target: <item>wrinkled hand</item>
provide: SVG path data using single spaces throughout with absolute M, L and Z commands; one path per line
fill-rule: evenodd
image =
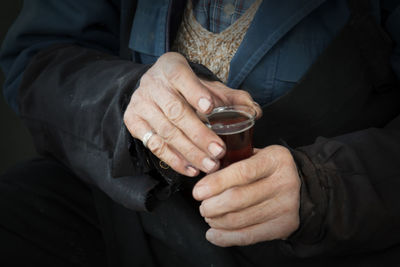
M 148 141 L 147 146 L 156 156 L 165 162 L 176 171 L 187 176 L 197 176 L 200 170 L 207 173 L 217 170 L 219 166 L 219 159 L 225 154 L 225 145 L 222 140 L 203 123 L 195 112 L 208 113 L 216 106 L 237 104 L 251 106 L 255 108 L 260 115 L 262 110 L 252 99 L 248 93 L 244 91 L 231 89 L 219 82 L 213 82 L 201 80 L 196 76 L 183 56 L 177 53 L 170 52 L 163 55 L 156 62 L 141 78 L 140 85 L 133 94 L 124 115 L 124 122 L 133 137 L 143 140 L 143 136 L 150 131 L 154 133 Z
M 206 232 L 206 238 L 213 244 L 224 247 L 236 245 L 240 246 L 253 244 L 258 242 L 286 238 L 298 228 L 299 222 L 300 181 L 295 163 L 288 149 L 281 146 L 270 146 L 260 150 L 255 149 L 255 154 L 250 158 L 231 165 L 223 169 L 208 175 L 198 182 L 193 190 L 193 197 L 201 202 L 200 212 L 211 228 Z

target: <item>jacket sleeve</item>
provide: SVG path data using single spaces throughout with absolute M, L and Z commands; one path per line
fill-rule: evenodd
M 400 116 L 387 127 L 383 129 L 374 128 L 329 139 L 320 138 L 312 145 L 295 149 L 293 153 L 302 177 L 301 202 L 301 225 L 299 229 L 286 243 L 287 247 L 296 255 L 302 257 L 330 254 L 350 254 L 362 252 L 382 250 L 400 243 L 400 203 L 398 199 L 400 188 Z
M 119 9 L 109 1 L 82 1 L 78 0 L 64 1 L 40 0 L 42 1 L 26 1 L 19 17 L 10 31 L 3 45 L 1 57 L 1 64 L 6 75 L 5 94 L 12 107 L 19 113 L 31 132 L 36 146 L 40 154 L 56 158 L 67 166 L 78 176 L 88 183 L 96 186 L 117 202 L 131 209 L 138 210 L 147 210 L 151 202 L 150 193 L 160 182 L 146 173 L 143 157 L 137 155 L 132 139 L 123 124 L 123 113 L 133 91 L 141 76 L 150 67 L 120 59 L 117 55 L 119 47 Z
M 19 15 L 9 30 L 6 37 L 3 42 L 0 53 L 0 65 L 5 74 L 6 79 L 3 87 L 5 97 L 10 106 L 17 112 L 19 107 L 17 103 L 18 91 L 18 87 L 27 64 L 38 51 L 55 44 L 74 44 L 99 50 L 112 55 L 117 55 L 119 48 L 119 9 L 109 1 L 105 0 L 93 1 L 81 1 L 77 0 L 65 1 L 39 0 L 41 1 L 25 1 Z
M 9 103 L 24 121 L 31 133 L 39 154 L 55 158 L 60 161 L 86 182 L 99 188 L 115 201 L 130 209 L 137 210 L 150 210 L 157 200 L 167 198 L 177 190 L 186 177 L 177 173 L 170 168 L 161 168 L 160 161 L 149 150 L 145 149 L 139 140 L 133 139 L 123 123 L 123 114 L 132 94 L 139 83 L 141 77 L 151 66 L 135 63 L 117 56 L 120 50 L 118 26 L 120 22 L 119 8 L 115 0 L 89 1 L 76 0 L 55 2 L 50 0 L 26 1 L 20 15 L 5 40 L 0 58 L 0 62 L 7 77 L 4 93 Z M 201 65 L 190 63 L 193 70 L 198 76 L 207 79 L 217 79 L 210 71 Z
M 319 255 L 343 255 L 364 252 L 370 252 L 382 250 L 400 244 L 400 204 L 399 200 L 400 186 L 400 115 L 383 128 L 372 128 L 332 138 L 318 138 L 314 144 L 292 150 L 302 180 L 300 217 L 301 221 L 300 227 L 283 245 L 288 251 L 299 257 L 307 257 Z M 394 7 L 387 21 L 386 28 L 397 45 L 392 56 L 392 66 L 398 77 L 400 77 L 400 59 L 399 55 L 400 33 L 400 6 Z

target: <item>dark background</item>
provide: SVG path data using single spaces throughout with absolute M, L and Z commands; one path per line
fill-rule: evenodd
M 18 117 L 6 103 L 2 93 L 0 99 L 0 153 L 0 173 L 18 162 L 35 156 L 35 152 L 29 132 Z M 22 0 L 2 0 L 0 3 L 0 44 L 2 43 L 9 28 L 17 16 L 22 6 Z M 0 81 L 1 89 L 3 88 L 4 78 L 4 74 L 0 71 Z

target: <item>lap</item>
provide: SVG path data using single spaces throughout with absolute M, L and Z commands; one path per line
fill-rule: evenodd
M 0 248 L 2 252 L 0 256 L 0 265 L 7 266 L 106 266 L 104 243 L 102 237 L 102 233 L 90 189 L 63 166 L 54 160 L 48 159 L 36 159 L 19 164 L 0 176 Z
M 204 235 L 208 228 L 198 212 L 198 203 L 193 203 L 181 194 L 176 194 L 168 200 L 161 202 L 155 210 L 149 213 L 139 213 L 127 209 L 109 199 L 103 192 L 94 189 L 96 201 L 93 200 L 93 191 L 67 169 L 52 159 L 38 159 L 22 163 L 0 176 L 0 266 L 106 266 L 108 262 L 112 266 L 208 266 L 212 264 L 220 266 L 262 266 L 266 262 L 279 266 L 320 266 L 322 262 L 327 266 L 376 266 L 379 262 L 389 267 L 397 257 L 399 250 L 395 248 L 381 253 L 374 253 L 330 260 L 333 265 L 325 264 L 325 259 L 302 259 L 286 258 L 270 241 L 248 247 L 224 249 L 212 245 L 205 240 Z

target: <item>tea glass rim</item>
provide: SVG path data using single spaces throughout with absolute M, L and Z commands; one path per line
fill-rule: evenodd
M 221 130 L 237 129 L 241 129 L 239 131 L 224 133 L 227 135 L 233 134 L 245 131 L 250 128 L 254 126 L 255 123 L 256 111 L 255 109 L 249 106 L 241 105 L 230 105 L 228 106 L 222 106 L 214 108 L 211 113 L 210 113 L 206 115 L 208 122 L 206 123 L 209 128 L 217 132 Z M 248 118 L 246 120 L 236 123 L 225 125 L 227 124 L 217 124 L 211 125 L 209 122 L 209 118 L 213 115 L 217 113 L 223 112 L 224 111 L 231 111 L 243 114 Z M 241 130 L 242 127 L 246 127 L 242 129 Z M 221 134 L 223 133 L 219 133 L 217 134 Z

